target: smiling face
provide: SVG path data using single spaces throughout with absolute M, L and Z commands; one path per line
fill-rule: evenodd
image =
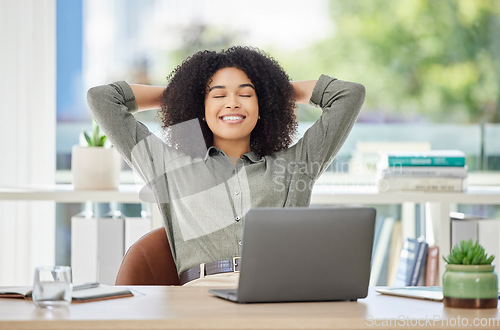
M 232 67 L 227 67 L 217 71 L 213 76 L 208 86 L 207 93 L 205 97 L 205 117 L 208 125 L 213 134 L 214 145 L 222 150 L 224 146 L 237 144 L 241 146 L 247 144 L 250 152 L 250 135 L 257 123 L 259 112 L 258 101 L 254 85 L 248 77 L 242 70 Z

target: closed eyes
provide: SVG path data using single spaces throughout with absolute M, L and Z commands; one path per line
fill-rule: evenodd
M 213 98 L 223 98 L 227 96 L 224 95 L 214 95 Z M 253 96 L 254 95 L 250 95 L 247 94 L 243 95 L 239 95 L 240 97 L 244 97 L 249 98 Z

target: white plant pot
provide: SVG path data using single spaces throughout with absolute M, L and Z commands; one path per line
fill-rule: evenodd
M 94 147 L 88 147 L 75 145 L 72 149 L 72 156 L 71 165 L 74 189 L 83 190 L 110 190 L 117 189 L 119 184 L 120 171 L 121 167 L 121 159 L 119 154 L 114 148 Z

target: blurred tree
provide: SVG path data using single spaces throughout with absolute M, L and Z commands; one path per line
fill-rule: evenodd
M 201 23 L 194 23 L 192 24 L 180 29 L 178 32 L 181 36 L 182 41 L 180 47 L 171 53 L 171 63 L 175 66 L 181 64 L 183 60 L 197 52 L 205 49 L 216 50 L 227 48 L 235 44 L 239 38 L 239 32 L 232 30 L 223 30 L 217 27 Z
M 367 88 L 366 109 L 394 113 L 401 117 L 424 116 L 434 121 L 461 122 L 500 122 L 500 36 L 500 0 L 412 0 L 404 1 L 382 0 L 367 1 L 361 0 L 330 0 L 331 15 L 335 28 L 330 38 L 319 42 L 309 50 L 312 64 L 343 79 L 362 82 Z

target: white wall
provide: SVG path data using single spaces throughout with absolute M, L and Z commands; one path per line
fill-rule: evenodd
M 55 167 L 56 83 L 56 0 L 0 0 L 0 40 L 1 44 L 0 63 L 0 186 L 49 185 L 55 183 Z M 31 284 L 35 265 L 55 263 L 55 206 L 53 202 L 0 202 L 0 285 L 22 285 Z

